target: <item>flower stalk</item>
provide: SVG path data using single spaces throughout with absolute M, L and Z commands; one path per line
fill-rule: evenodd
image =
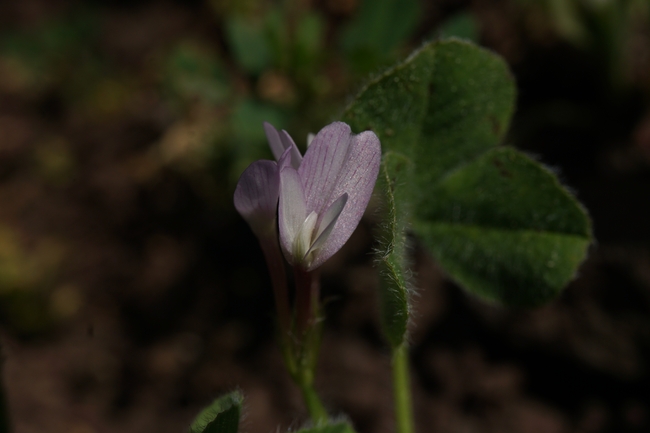
M 273 235 L 260 240 L 260 245 L 264 255 L 271 279 L 274 294 L 274 298 L 278 316 L 278 323 L 282 334 L 287 334 L 291 332 L 291 316 L 289 304 L 289 297 L 284 262 L 278 242 L 277 236 Z
M 299 267 L 294 267 L 294 277 L 296 290 L 294 332 L 292 337 L 295 343 L 293 347 L 294 352 L 288 366 L 294 366 L 294 371 L 289 368 L 295 382 L 299 385 L 305 402 L 313 422 L 317 424 L 327 421 L 327 413 L 314 388 L 314 379 L 320 344 L 321 329 L 319 315 L 320 280 L 318 271 L 307 271 Z
M 320 345 L 321 327 L 319 303 L 320 287 L 318 268 L 343 246 L 356 228 L 369 202 L 378 174 L 381 156 L 380 140 L 370 130 L 355 136 L 346 123 L 334 122 L 324 128 L 310 140 L 308 150 L 303 157 L 287 131 L 279 131 L 269 124 L 264 122 L 264 129 L 275 161 L 260 160 L 253 163 L 242 174 L 235 190 L 234 205 L 259 239 L 271 276 L 277 310 L 281 345 L 286 365 L 293 379 L 300 388 L 314 425 L 327 422 L 328 415 L 314 389 L 314 373 Z M 294 269 L 295 299 L 292 312 L 289 300 L 284 261 L 281 254 Z
M 299 267 L 294 267 L 294 274 L 296 289 L 296 324 L 295 328 L 298 338 L 303 338 L 308 334 L 310 329 L 316 324 L 318 312 L 318 304 L 320 289 L 319 273 L 316 271 L 309 272 L 304 270 Z
M 409 368 L 408 351 L 408 345 L 404 343 L 393 349 L 393 381 L 395 404 L 395 413 L 397 433 L 414 433 L 414 427 L 411 397 Z

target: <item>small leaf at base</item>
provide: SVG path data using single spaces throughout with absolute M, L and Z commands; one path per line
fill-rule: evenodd
M 213 401 L 210 405 L 203 409 L 195 419 L 190 427 L 189 433 L 237 433 L 243 399 L 242 395 L 239 391 L 235 391 Z

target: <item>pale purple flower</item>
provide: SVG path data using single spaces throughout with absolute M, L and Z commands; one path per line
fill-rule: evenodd
M 273 154 L 278 162 L 262 160 L 254 162 L 243 173 L 236 188 L 234 199 L 236 209 L 249 224 L 259 238 L 272 236 L 275 232 L 276 221 L 279 221 L 280 244 L 287 260 L 293 265 L 308 271 L 314 270 L 321 265 L 345 244 L 358 224 L 367 206 L 377 178 L 381 156 L 380 141 L 373 132 L 367 131 L 357 135 L 352 134 L 349 126 L 341 122 L 335 122 L 325 127 L 315 136 L 310 138 L 309 148 L 303 158 L 293 140 L 286 131 L 279 131 L 269 124 L 264 122 L 264 128 Z
M 236 187 L 234 195 L 234 204 L 236 209 L 247 222 L 253 231 L 260 239 L 276 235 L 276 219 L 279 191 L 279 172 L 277 162 L 266 160 L 260 160 L 252 163 L 242 174 Z
M 274 136 L 270 144 L 276 156 L 280 149 L 285 150 L 278 162 L 280 182 L 278 219 L 281 246 L 286 258 L 292 265 L 300 267 L 307 271 L 312 271 L 321 265 L 345 244 L 357 226 L 366 208 L 374 187 L 380 166 L 381 152 L 379 139 L 373 132 L 367 131 L 357 135 L 351 134 L 350 126 L 341 122 L 335 122 L 325 127 L 315 136 L 301 161 L 292 154 L 295 145 L 286 132 L 278 133 L 277 137 L 267 131 L 267 136 Z

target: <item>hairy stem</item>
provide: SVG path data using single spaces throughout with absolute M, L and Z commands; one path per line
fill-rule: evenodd
M 292 376 L 300 388 L 306 405 L 313 423 L 317 425 L 326 422 L 328 418 L 326 411 L 315 391 L 313 386 L 314 372 L 320 344 L 320 326 L 318 326 L 318 319 L 320 284 L 318 273 L 313 271 L 309 272 L 295 266 L 294 271 L 296 291 L 296 298 L 295 303 L 296 317 L 294 329 L 296 342 L 295 351 L 295 365 L 297 369 Z

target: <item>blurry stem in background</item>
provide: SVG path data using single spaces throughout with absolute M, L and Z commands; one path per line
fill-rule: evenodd
M 413 417 L 411 401 L 408 350 L 408 344 L 402 343 L 401 345 L 393 349 L 393 379 L 395 406 L 396 430 L 399 433 L 413 433 L 414 429 L 413 424 Z
M 281 251 L 279 246 L 277 234 L 272 235 L 264 238 L 260 238 L 260 244 L 266 260 L 273 288 L 275 301 L 280 329 L 281 335 L 287 335 L 291 332 L 290 329 L 291 324 L 288 293 L 285 266 Z

